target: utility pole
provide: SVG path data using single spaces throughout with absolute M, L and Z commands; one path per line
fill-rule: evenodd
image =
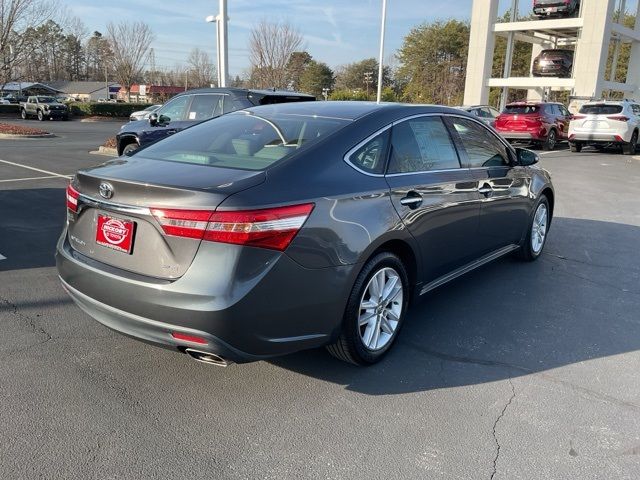
M 364 73 L 364 81 L 366 85 L 366 86 L 367 100 L 369 96 L 369 86 L 373 81 L 372 77 L 373 77 L 374 72 L 369 71 Z
M 329 100 L 328 99 L 329 88 L 325 87 L 322 90 L 322 94 L 324 98 L 325 101 Z

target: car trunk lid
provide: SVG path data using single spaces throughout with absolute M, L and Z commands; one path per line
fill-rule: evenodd
M 78 172 L 72 186 L 78 193 L 76 211 L 69 210 L 68 238 L 73 249 L 90 258 L 112 266 L 143 275 L 166 279 L 176 279 L 183 275 L 191 264 L 200 244 L 201 239 L 165 234 L 158 211 L 201 211 L 203 218 L 215 210 L 222 201 L 230 195 L 262 183 L 266 177 L 263 171 L 252 171 L 152 160 L 138 156 L 118 159 L 97 167 Z

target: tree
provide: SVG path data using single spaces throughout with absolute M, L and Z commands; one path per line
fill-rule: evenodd
M 403 79 L 405 85 L 402 96 L 403 100 L 412 102 L 444 104 L 462 104 L 464 85 L 464 74 L 466 70 L 468 46 L 470 29 L 467 23 L 454 20 L 445 22 L 435 22 L 431 24 L 424 24 L 412 29 L 405 39 L 398 53 L 398 58 L 400 65 L 397 75 Z
M 263 20 L 251 30 L 249 42 L 249 52 L 251 67 L 250 82 L 254 87 L 263 88 L 276 88 L 283 89 L 288 86 L 287 65 L 292 55 L 302 45 L 303 37 L 297 30 L 288 23 L 282 22 L 271 23 Z
M 313 60 L 311 55 L 305 51 L 298 52 L 293 52 L 290 57 L 286 67 L 287 81 L 288 82 L 287 87 L 296 91 L 300 90 L 300 80 L 306 68 Z
M 378 69 L 378 62 L 374 57 L 342 66 L 337 69 L 335 85 L 337 90 L 354 90 L 361 89 L 368 93 L 367 95 L 372 96 L 377 91 Z M 391 84 L 391 69 L 387 66 L 383 66 L 383 86 L 387 86 Z
M 334 78 L 333 71 L 324 63 L 311 60 L 307 65 L 300 77 L 299 86 L 300 91 L 311 94 L 317 97 L 321 96 L 324 88 L 332 89 L 334 82 Z
M 187 62 L 189 67 L 188 72 L 189 84 L 194 87 L 208 87 L 215 82 L 215 69 L 211 60 L 208 54 L 199 48 L 192 49 Z
M 134 23 L 122 22 L 118 24 L 111 23 L 107 24 L 108 40 L 113 53 L 113 59 L 112 64 L 115 77 L 122 87 L 126 88 L 128 100 L 130 100 L 130 92 L 131 86 L 137 79 L 141 77 L 142 71 L 145 65 L 151 43 L 154 39 L 154 35 L 148 25 L 143 22 L 139 21 Z
M 107 39 L 98 31 L 94 31 L 92 36 L 88 39 L 85 45 L 85 79 L 95 81 L 104 81 L 106 76 L 112 76 L 112 64 L 113 52 Z
M 8 82 L 19 77 L 16 70 L 28 61 L 30 52 L 26 49 L 24 32 L 29 29 L 41 24 L 50 19 L 58 7 L 56 1 L 34 0 L 0 0 L 0 88 Z

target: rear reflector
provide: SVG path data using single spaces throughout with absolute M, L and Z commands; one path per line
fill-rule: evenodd
M 607 116 L 608 119 L 616 121 L 625 122 L 629 121 L 629 118 L 623 115 L 616 115 L 612 116 Z
M 199 239 L 203 239 L 207 241 L 252 246 L 273 249 L 281 251 L 285 250 L 303 225 L 314 208 L 314 204 L 297 205 L 258 210 L 240 211 L 225 211 L 221 212 L 162 209 L 151 209 L 152 213 L 156 218 L 167 235 Z
M 79 193 L 77 190 L 76 191 L 70 183 L 66 190 L 66 205 L 68 209 L 73 212 L 77 212 Z
M 624 142 L 624 140 L 621 136 L 617 135 L 614 136 L 616 137 L 614 137 L 617 143 L 618 142 Z
M 204 345 L 208 343 L 208 342 L 205 338 L 193 335 L 186 334 L 178 332 L 172 332 L 171 335 L 175 339 L 189 342 Z

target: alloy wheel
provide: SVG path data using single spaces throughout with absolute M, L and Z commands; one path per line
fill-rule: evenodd
M 531 240 L 531 247 L 535 255 L 540 253 L 543 247 L 545 240 L 547 231 L 548 211 L 547 207 L 543 202 L 537 208 L 532 225 Z
M 372 276 L 364 291 L 360 304 L 358 323 L 358 330 L 362 343 L 368 350 L 375 351 L 383 349 L 392 339 L 397 328 L 402 314 L 404 290 L 400 275 L 392 268 L 387 267 L 379 270 Z

